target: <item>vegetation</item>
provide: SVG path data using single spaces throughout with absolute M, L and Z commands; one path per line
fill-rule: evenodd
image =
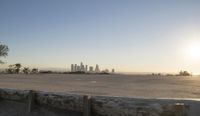
M 10 68 L 6 69 L 6 73 L 11 74 L 17 74 L 21 73 L 28 74 L 34 74 L 39 73 L 39 70 L 36 68 L 31 69 L 28 67 L 24 67 L 23 70 L 21 70 L 22 66 L 20 63 L 15 63 L 17 64 L 9 65 L 9 67 Z
M 30 69 L 28 67 L 24 67 L 23 72 L 25 74 L 29 74 L 30 73 Z
M 22 66 L 20 63 L 17 63 L 13 65 L 9 65 L 9 68 L 5 71 L 10 74 L 15 74 L 13 73 L 19 74 L 20 72 L 20 70 Z
M 21 70 L 22 66 L 20 63 L 15 63 L 17 64 L 9 65 L 8 69 L 5 70 L 6 73 L 11 74 L 19 74 Z M 0 57 L 4 57 L 8 56 L 8 53 L 9 49 L 7 45 L 1 44 L 1 41 L 0 44 Z M 33 68 L 31 71 L 28 67 L 24 67 L 22 71 L 24 74 L 28 74 L 31 73 L 36 74 L 34 73 L 39 73 L 39 70 L 37 68 Z M 0 61 L 0 64 L 3 64 L 6 63 L 1 60 Z
M 4 45 L 0 43 L 0 57 L 6 57 L 8 54 L 9 49 L 7 45 Z M 0 64 L 3 64 L 4 62 L 0 60 Z
M 18 64 L 14 64 L 15 71 L 18 75 L 22 66 L 20 63 L 16 63 Z
M 193 74 L 191 74 L 187 71 L 182 71 L 182 69 L 179 73 L 179 76 L 191 76 Z
M 74 72 L 68 72 L 71 74 L 85 74 L 85 72 L 83 71 L 78 71 Z
M 35 74 L 40 72 L 39 71 L 37 68 L 33 68 L 31 71 L 31 73 Z
M 41 71 L 38 73 L 45 74 L 51 74 L 55 72 L 48 70 L 46 71 Z
M 9 65 L 9 68 L 7 69 L 6 70 L 7 73 L 10 74 L 14 74 L 15 72 L 14 67 L 13 69 L 13 65 Z

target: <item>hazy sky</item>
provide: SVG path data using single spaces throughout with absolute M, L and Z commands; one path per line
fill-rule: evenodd
M 0 0 L 0 41 L 3 43 L 8 45 L 10 49 L 9 56 L 5 59 L 8 65 L 19 62 L 26 66 L 43 68 L 47 67 L 64 68 L 68 67 L 69 69 L 71 63 L 78 63 L 82 60 L 85 64 L 94 65 L 97 63 L 103 68 L 110 68 L 114 67 L 117 71 L 132 72 L 150 72 L 154 71 L 161 72 L 177 72 L 181 69 L 191 71 L 196 73 L 200 72 L 200 59 L 192 59 L 186 53 L 188 46 L 200 42 L 200 0 L 127 0 Z M 0 67 L 5 67 L 5 65 Z

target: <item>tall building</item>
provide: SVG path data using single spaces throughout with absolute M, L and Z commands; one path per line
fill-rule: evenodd
M 75 72 L 74 65 L 75 64 L 71 64 L 71 72 Z
M 96 64 L 95 71 L 97 73 L 101 72 L 100 71 L 99 66 L 100 65 Z
M 80 65 L 76 64 L 71 64 L 71 72 L 75 72 L 79 71 L 83 72 L 96 73 L 101 73 L 101 72 L 102 71 L 103 74 L 103 72 L 108 73 L 109 73 L 109 70 L 108 69 L 102 70 L 101 71 L 100 69 L 98 64 L 97 63 L 95 67 L 82 64 L 84 63 L 82 62 L 81 61 Z M 114 73 L 115 72 L 114 68 L 110 70 L 112 71 L 110 72 Z
M 91 65 L 89 68 L 89 72 L 93 72 L 93 67 Z
M 88 70 L 88 65 L 85 65 L 85 72 L 89 71 Z
M 80 66 L 80 71 L 85 71 L 83 63 L 81 61 Z
M 78 71 L 77 70 L 77 64 L 75 64 L 74 68 L 74 72 Z
M 77 66 L 77 70 L 75 71 L 81 71 L 81 67 L 79 66 Z

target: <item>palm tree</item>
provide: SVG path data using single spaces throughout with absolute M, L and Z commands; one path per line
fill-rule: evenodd
M 0 57 L 6 57 L 8 54 L 9 49 L 8 46 L 1 44 L 0 45 Z M 3 64 L 4 62 L 0 60 L 0 64 Z

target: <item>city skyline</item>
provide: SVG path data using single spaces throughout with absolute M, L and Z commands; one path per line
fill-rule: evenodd
M 77 1 L 33 0 L 29 1 L 23 0 L 14 1 L 2 0 L 0 2 L 0 42 L 7 45 L 10 49 L 8 57 L 1 59 L 7 63 L 0 66 L 0 68 L 6 68 L 11 64 L 20 63 L 25 66 L 30 67 L 35 67 L 40 69 L 49 68 L 65 69 L 73 62 L 77 62 L 81 61 L 87 64 L 94 64 L 98 63 L 103 69 L 110 69 L 115 68 L 117 72 L 160 72 L 173 73 L 178 72 L 181 70 L 186 70 L 195 74 L 200 74 L 200 43 L 200 14 L 200 1 L 196 0 L 186 1 L 176 1 L 172 0 L 164 1 L 158 1 L 154 0 L 150 1 L 113 0 L 105 1 L 90 0 L 86 1 L 77 0 Z
M 97 64 L 94 66 L 85 64 L 87 65 L 84 65 L 82 61 L 80 64 L 81 65 L 75 64 L 71 64 L 71 68 L 70 71 L 73 72 L 77 72 L 92 73 L 103 73 L 101 72 L 107 73 L 111 73 L 109 72 L 114 73 L 115 73 L 115 69 L 113 68 L 110 70 L 106 68 L 105 69 L 101 69 L 99 65 Z

